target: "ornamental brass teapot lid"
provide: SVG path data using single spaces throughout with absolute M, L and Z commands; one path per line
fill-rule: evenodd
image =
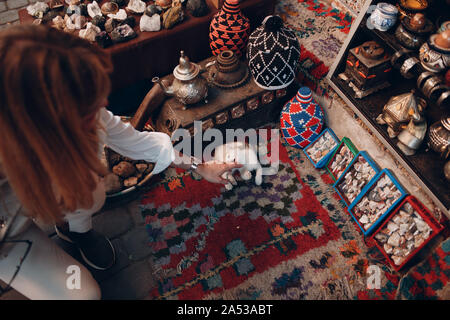
M 372 60 L 376 60 L 380 58 L 384 55 L 385 51 L 383 47 L 378 43 L 375 41 L 367 41 L 361 45 L 361 54 L 365 57 Z
M 177 80 L 186 81 L 196 78 L 200 71 L 200 67 L 196 64 L 189 61 L 191 60 L 186 56 L 185 57 L 184 51 L 181 51 L 180 54 L 179 65 L 176 66 L 173 72 L 173 74 Z

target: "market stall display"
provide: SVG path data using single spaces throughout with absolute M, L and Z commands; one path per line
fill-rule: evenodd
M 326 166 L 327 170 L 334 181 L 338 180 L 342 174 L 354 158 L 358 153 L 358 149 L 354 145 L 350 139 L 346 137 L 344 137 L 330 158 Z
M 444 167 L 450 154 L 447 150 L 446 132 L 441 122 L 450 116 L 450 89 L 445 77 L 449 68 L 450 32 L 447 27 L 450 20 L 449 5 L 445 0 L 433 0 L 433 5 L 429 5 L 429 1 L 413 0 L 400 0 L 398 1 L 370 1 L 376 6 L 383 2 L 396 6 L 398 11 L 397 22 L 385 31 L 366 27 L 371 14 L 363 12 L 359 15 L 358 24 L 353 26 L 349 40 L 342 48 L 338 57 L 327 77 L 331 86 L 344 100 L 347 104 L 384 145 L 446 215 L 450 217 L 450 204 L 449 181 L 445 178 Z M 382 87 L 361 86 L 367 82 L 357 71 L 361 71 L 368 78 L 367 73 L 359 69 L 363 60 L 355 58 L 355 49 L 375 41 L 389 57 L 386 65 L 389 75 L 388 80 L 390 85 Z M 435 137 L 438 131 L 439 138 Z
M 434 218 L 426 207 L 418 200 L 413 196 L 408 196 L 402 201 L 392 213 L 371 237 L 379 249 L 396 271 L 402 269 L 406 264 L 412 258 L 433 238 L 440 232 L 443 228 Z
M 354 158 L 337 181 L 335 182 L 334 187 L 340 197 L 346 204 L 348 206 L 353 203 L 366 185 L 371 181 L 380 170 L 378 165 L 373 161 L 369 154 L 365 151 L 360 151 Z
M 328 161 L 337 147 L 340 141 L 336 136 L 334 132 L 330 128 L 326 128 L 323 132 L 306 147 L 303 150 L 306 155 L 316 168 L 322 168 Z
M 171 73 L 175 64 L 178 60 L 180 51 L 184 50 L 192 61 L 200 61 L 207 58 L 212 54 L 209 45 L 209 27 L 212 17 L 219 11 L 213 4 L 214 0 L 205 0 L 208 11 L 205 15 L 197 16 L 191 13 L 187 4 L 183 4 L 184 12 L 183 22 L 178 23 L 169 29 L 164 29 L 162 20 L 163 10 L 152 1 L 148 1 L 146 11 L 142 14 L 137 14 L 126 12 L 128 18 L 134 18 L 135 25 L 131 27 L 138 36 L 125 42 L 113 43 L 107 43 L 106 51 L 111 54 L 114 67 L 111 77 L 113 90 L 121 89 L 141 81 L 147 81 L 157 75 L 161 76 Z M 242 12 L 250 20 L 250 31 L 254 30 L 266 16 L 273 13 L 275 0 L 244 0 L 240 5 Z M 102 15 L 105 19 L 105 32 L 109 34 L 121 23 L 128 22 L 114 19 Z M 25 8 L 18 11 L 21 24 L 34 22 L 35 18 L 29 14 Z M 80 6 L 81 11 L 89 23 L 93 19 L 87 13 L 86 3 L 93 2 L 85 0 Z M 128 0 L 114 0 L 124 12 L 128 4 Z M 64 10 L 53 13 L 64 19 Z M 99 7 L 108 0 L 98 0 Z M 43 19 L 44 24 L 51 24 L 53 21 Z M 102 43 L 102 39 L 95 43 Z M 63 6 L 69 6 L 66 2 Z
M 375 178 L 367 185 L 352 204 L 348 207 L 348 211 L 352 216 L 365 235 L 370 235 L 374 230 L 383 220 L 407 194 L 407 192 L 401 185 L 390 170 L 385 168 L 379 172 Z

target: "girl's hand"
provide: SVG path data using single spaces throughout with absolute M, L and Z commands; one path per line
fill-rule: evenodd
M 234 163 L 225 163 L 214 161 L 209 161 L 198 165 L 196 172 L 200 175 L 206 180 L 213 183 L 219 183 L 226 184 L 230 181 L 221 177 L 224 172 L 230 171 L 235 168 L 240 168 L 244 165 L 233 162 Z

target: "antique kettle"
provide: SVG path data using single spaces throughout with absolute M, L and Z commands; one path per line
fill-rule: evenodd
M 424 99 L 416 97 L 413 89 L 411 92 L 392 97 L 389 100 L 384 107 L 382 112 L 376 119 L 377 123 L 382 124 L 387 124 L 388 126 L 387 131 L 390 138 L 394 138 L 406 127 L 410 120 L 414 121 L 416 123 L 423 122 L 424 119 L 422 115 L 421 115 L 426 106 L 426 102 Z
M 191 62 L 187 56 L 186 57 L 183 50 L 180 54 L 179 64 L 175 67 L 173 72 L 174 78 L 172 84 L 168 87 L 163 83 L 159 77 L 154 77 L 152 80 L 153 83 L 158 83 L 164 91 L 166 95 L 173 96 L 183 105 L 186 110 L 187 105 L 191 105 L 203 100 L 207 103 L 208 86 L 207 82 L 200 74 L 207 70 L 201 68 L 198 64 Z

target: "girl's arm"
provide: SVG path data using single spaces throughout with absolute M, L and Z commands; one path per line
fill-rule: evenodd
M 169 136 L 167 134 L 158 132 L 141 132 L 136 130 L 131 124 L 123 122 L 118 116 L 115 116 L 103 107 L 100 111 L 100 122 L 105 130 L 105 135 L 101 139 L 112 149 L 122 155 L 137 160 L 144 160 L 149 162 L 156 163 L 152 173 L 156 174 L 164 170 L 170 165 L 184 169 L 189 170 L 193 162 L 193 158 L 175 151 Z M 221 176 L 224 172 L 243 166 L 235 163 L 228 164 L 211 161 L 199 164 L 196 172 L 208 181 L 215 183 L 228 183 Z

